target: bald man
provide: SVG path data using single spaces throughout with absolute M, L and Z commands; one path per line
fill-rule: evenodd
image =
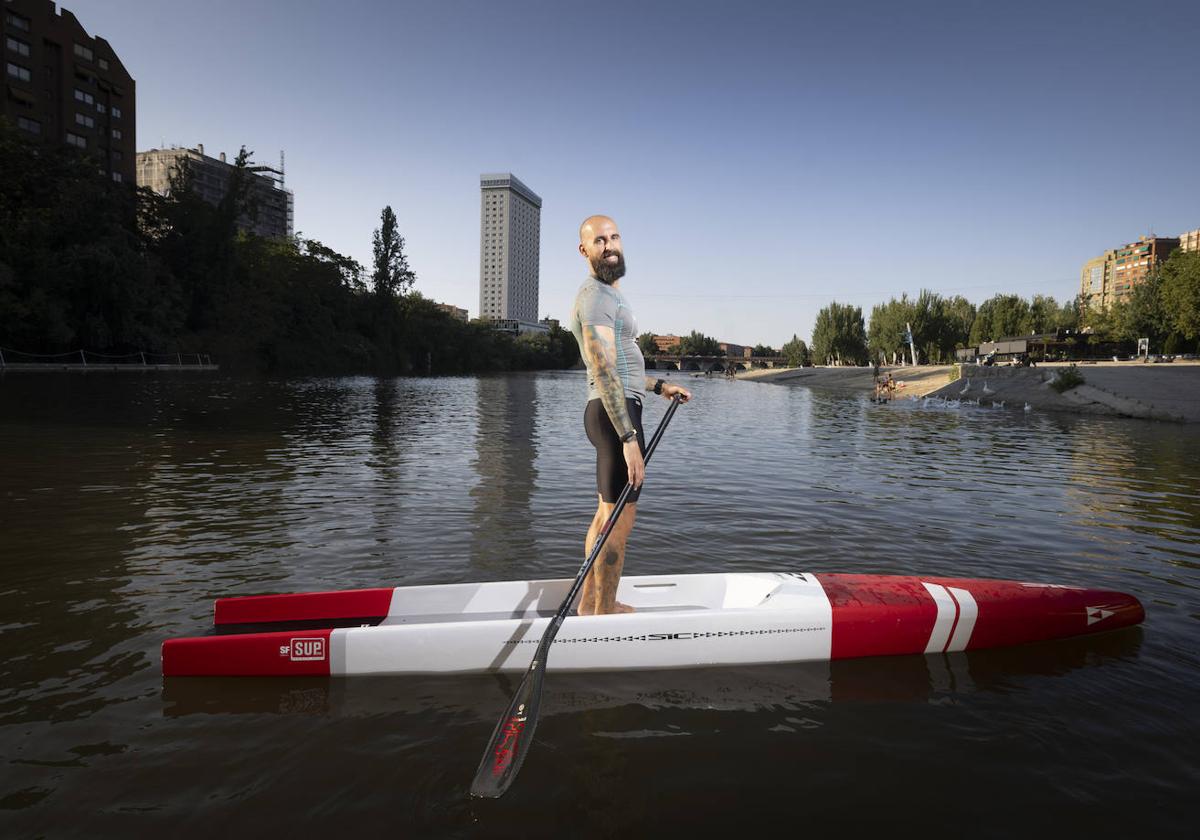
M 644 476 L 645 440 L 641 422 L 642 406 L 648 391 L 669 399 L 678 394 L 685 403 L 692 396 L 686 389 L 645 376 L 644 360 L 637 343 L 637 322 L 619 284 L 626 271 L 622 243 L 616 223 L 608 216 L 591 216 L 581 224 L 579 251 L 588 262 L 591 272 L 577 293 L 570 321 L 588 371 L 588 400 L 585 412 L 585 431 L 596 451 L 598 506 L 585 540 L 585 558 L 590 552 L 627 481 L 635 487 L 582 588 L 577 610 L 581 616 L 634 611 L 615 599 L 624 561 L 626 542 L 636 518 L 636 505 Z

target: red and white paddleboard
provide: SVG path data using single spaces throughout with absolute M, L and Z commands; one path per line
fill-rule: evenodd
M 563 671 L 596 671 L 762 664 L 972 650 L 1103 632 L 1141 623 L 1145 612 L 1135 597 L 1121 593 L 1048 584 L 972 579 L 847 574 L 725 573 L 623 577 L 617 599 L 636 608 L 636 613 L 568 617 L 555 638 L 548 668 Z M 527 670 L 540 637 L 574 581 L 542 580 L 404 587 L 220 599 L 215 603 L 215 624 L 223 630 L 270 624 L 261 631 L 168 640 L 162 646 L 163 676 L 340 676 L 382 674 L 467 673 Z

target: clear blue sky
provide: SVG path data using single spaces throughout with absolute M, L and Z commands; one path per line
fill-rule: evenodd
M 629 272 L 622 284 L 644 329 L 658 333 L 700 331 L 734 343 L 779 345 L 796 332 L 807 341 L 817 309 L 834 299 L 864 307 L 925 287 L 980 302 L 998 291 L 1072 298 L 1083 261 L 1150 231 L 1169 236 L 1200 226 L 1200 3 L 1194 2 L 752 2 L 297 2 L 78 0 L 66 3 L 90 32 L 108 38 L 138 83 L 138 147 L 203 143 L 210 154 L 246 146 L 268 163 L 284 148 L 299 231 L 367 264 L 380 209 L 389 203 L 397 213 L 420 293 L 478 312 L 479 173 L 511 170 L 543 197 L 540 311 L 564 320 L 586 267 L 576 251 L 578 222 L 594 211 L 615 216 L 623 231 Z

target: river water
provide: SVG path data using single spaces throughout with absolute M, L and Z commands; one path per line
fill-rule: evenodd
M 812 836 L 885 829 L 944 835 L 1184 833 L 1200 774 L 1200 436 L 1194 426 L 989 409 L 935 409 L 760 383 L 686 378 L 697 398 L 677 413 L 650 468 L 626 567 L 632 573 L 793 570 L 989 577 L 1107 587 L 1137 595 L 1148 611 L 1141 629 L 1004 650 L 820 664 L 655 673 L 549 676 L 535 746 L 513 789 L 500 801 L 470 801 L 467 786 L 516 678 L 490 676 L 329 680 L 161 679 L 158 651 L 163 638 L 207 632 L 214 596 L 574 575 L 595 499 L 592 455 L 581 428 L 585 385 L 579 373 L 433 379 L 309 379 L 269 381 L 135 374 L 6 376 L 0 392 L 0 836 L 301 836 L 366 830 L 408 836 L 681 836 L 792 825 Z M 666 403 L 647 406 L 648 432 Z

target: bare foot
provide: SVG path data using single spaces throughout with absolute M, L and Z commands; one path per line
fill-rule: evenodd
M 577 614 L 581 616 L 588 615 L 616 614 L 625 613 L 632 613 L 636 611 L 632 606 L 619 602 L 615 602 L 614 609 L 602 612 L 596 612 L 592 606 L 584 607 L 581 603 L 577 608 Z

